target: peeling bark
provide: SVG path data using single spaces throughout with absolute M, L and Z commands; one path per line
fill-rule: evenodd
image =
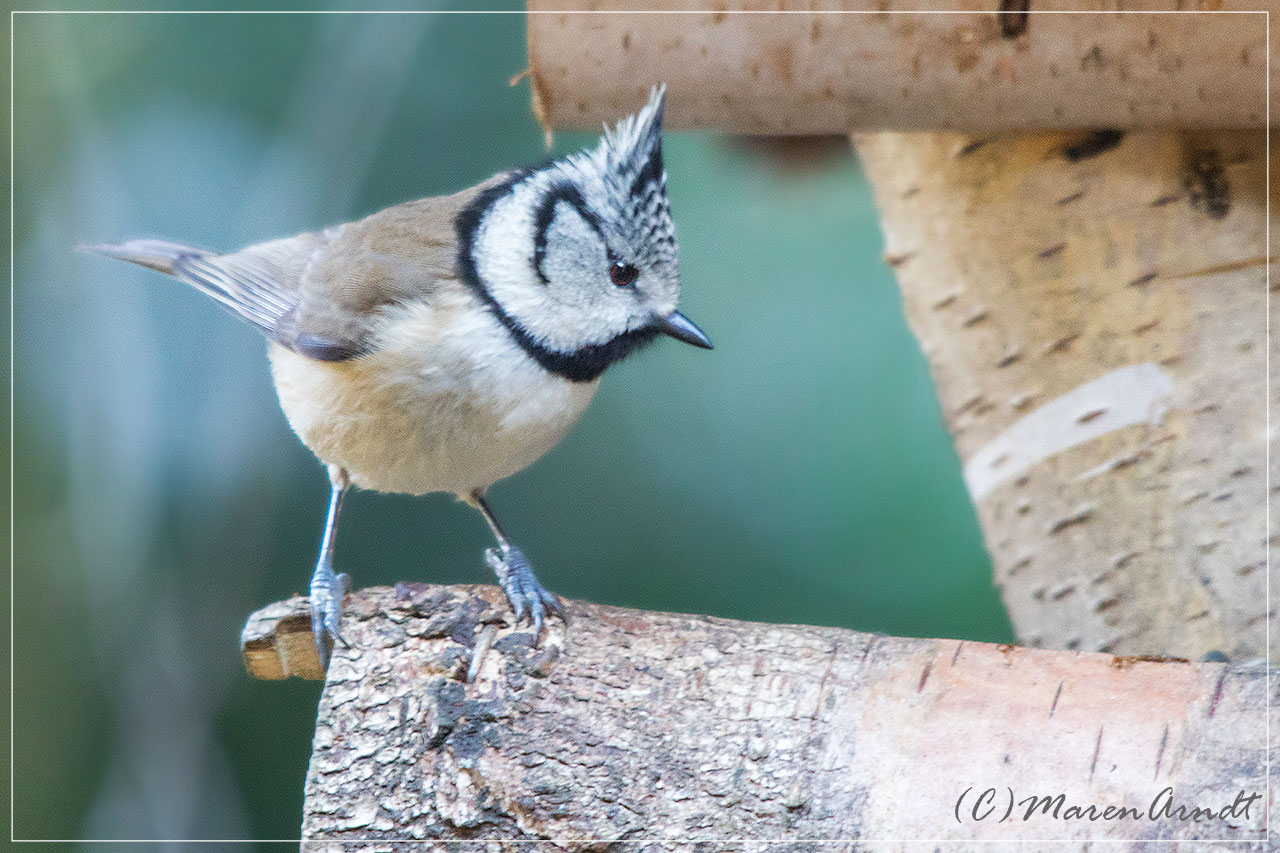
M 306 789 L 304 850 L 340 850 L 356 839 L 378 840 L 377 849 L 424 850 L 406 839 L 559 839 L 572 849 L 595 848 L 613 840 L 646 841 L 652 850 L 673 850 L 692 840 L 833 839 L 980 839 L 1015 842 L 1019 839 L 1261 839 L 1264 803 L 1257 799 L 1247 816 L 1190 824 L 1168 819 L 1093 822 L 1044 816 L 975 822 L 966 815 L 986 787 L 1028 796 L 1065 794 L 1068 804 L 1147 808 L 1163 788 L 1172 786 L 1178 803 L 1217 809 L 1263 788 L 1265 670 L 933 640 L 887 638 L 835 629 L 760 624 L 569 603 L 571 629 L 554 619 L 541 648 L 533 648 L 529 632 L 506 629 L 507 607 L 498 588 L 403 585 L 353 593 L 343 629 L 353 648 L 337 650 L 324 691 Z M 244 644 L 250 671 L 268 677 L 318 673 L 305 654 L 306 599 L 296 598 L 257 614 L 246 627 Z M 899 843 L 875 849 L 917 849 Z
M 1125 129 L 1264 128 L 1266 112 L 1266 19 L 1264 14 L 1203 14 L 1218 11 L 1280 11 L 1277 0 L 1148 1 L 1141 4 L 1069 0 L 962 0 L 937 7 L 972 14 L 894 14 L 921 10 L 920 3 L 874 0 L 756 2 L 737 0 L 702 14 L 534 14 L 527 23 L 535 111 L 547 127 L 594 129 L 636 109 L 650 86 L 664 81 L 669 87 L 668 124 L 756 134 L 826 134 L 865 130 L 963 130 L 972 132 L 1105 127 Z M 530 0 L 531 12 L 627 8 L 625 4 L 570 0 Z M 1118 10 L 1153 13 L 1092 15 L 1040 13 Z M 655 8 L 698 9 L 706 5 L 675 2 Z M 803 14 L 734 14 L 782 9 Z M 870 14 L 818 14 L 841 9 Z
M 1180 134 L 864 135 L 855 140 L 881 209 L 888 259 L 901 285 L 909 321 L 928 358 L 1015 628 L 1022 642 L 1045 647 L 1198 657 L 1216 649 L 1238 659 L 1264 655 L 1268 608 L 1266 600 L 1266 138 L 1260 131 Z

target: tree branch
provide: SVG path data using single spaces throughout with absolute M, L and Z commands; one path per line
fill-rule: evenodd
M 806 14 L 815 4 L 797 1 L 763 4 L 738 0 L 702 14 L 532 14 L 527 23 L 535 112 L 548 128 L 596 128 L 636 109 L 651 84 L 669 84 L 668 126 L 710 128 L 750 134 L 842 134 L 857 130 L 1019 130 L 1111 127 L 1123 129 L 1263 128 L 1266 114 L 1266 22 L 1264 14 L 1038 14 L 1043 12 L 1088 10 L 1076 0 L 1033 0 L 1030 15 L 998 10 L 995 0 L 946 4 L 947 9 L 973 14 L 893 14 L 921 9 L 919 2 L 858 0 L 816 5 L 871 14 Z M 529 0 L 531 12 L 625 8 L 625 4 L 575 0 Z M 1226 11 L 1280 10 L 1277 0 L 1229 1 L 1211 4 Z M 1143 3 L 1143 12 L 1185 11 L 1186 4 L 1172 0 Z M 781 8 L 803 14 L 733 14 L 742 10 L 770 11 Z M 1280 97 L 1280 86 L 1272 86 L 1273 108 Z
M 1041 816 L 975 823 L 969 815 L 982 789 L 996 788 L 1002 813 L 1008 797 L 1065 794 L 1065 804 L 1147 808 L 1163 788 L 1172 785 L 1176 803 L 1216 809 L 1263 788 L 1265 671 L 1219 665 L 1044 651 L 959 641 L 889 638 L 837 629 L 757 624 L 569 602 L 570 630 L 554 619 L 541 648 L 532 648 L 530 633 L 506 628 L 507 607 L 498 588 L 403 585 L 354 593 L 343 629 L 353 647 L 337 650 L 323 696 L 306 790 L 303 836 L 307 840 L 504 838 L 623 839 L 827 838 L 831 839 L 1260 838 L 1263 805 L 1256 799 L 1247 816 L 1191 825 L 1167 818 L 1089 822 Z M 247 666 L 257 676 L 318 675 L 308 644 L 306 599 L 296 597 L 252 616 L 243 637 Z

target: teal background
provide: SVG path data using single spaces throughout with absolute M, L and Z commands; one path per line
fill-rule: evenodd
M 327 495 L 324 471 L 290 433 L 274 399 L 260 337 L 194 292 L 145 270 L 74 252 L 75 244 L 153 235 L 223 249 L 345 221 L 409 198 L 453 192 L 504 169 L 545 159 L 544 135 L 530 114 L 528 84 L 507 85 L 526 66 L 522 16 L 17 15 L 14 39 L 14 518 L 14 827 L 17 838 L 296 838 L 318 683 L 257 683 L 243 673 L 236 642 L 251 610 L 306 589 Z M 493 505 L 548 587 L 564 595 L 617 605 L 910 635 L 1012 640 L 922 355 L 905 324 L 867 183 L 846 145 L 796 159 L 709 133 L 670 132 L 665 143 L 670 193 L 681 245 L 685 309 L 717 343 L 711 354 L 665 341 L 611 371 L 587 416 L 544 460 L 491 490 Z M 420 498 L 359 493 L 347 505 L 337 559 L 360 586 L 408 581 L 489 582 L 480 551 L 490 543 L 482 519 L 447 496 Z M 594 135 L 558 133 L 554 153 L 593 144 Z

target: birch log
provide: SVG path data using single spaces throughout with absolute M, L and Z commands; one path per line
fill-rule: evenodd
M 1134 3 L 1084 0 L 956 0 L 930 8 L 907 0 L 724 2 L 698 14 L 618 13 L 626 4 L 581 0 L 529 0 L 528 40 L 535 110 L 547 127 L 594 128 L 634 110 L 653 83 L 669 85 L 669 126 L 709 128 L 751 134 L 842 134 L 857 130 L 991 130 L 1108 127 L 1125 129 L 1264 128 L 1266 115 L 1267 10 L 1280 11 L 1279 0 L 1143 0 Z M 707 9 L 708 3 L 645 4 L 660 9 Z M 611 9 L 604 14 L 552 13 Z M 1280 85 L 1272 85 L 1272 98 L 1280 98 Z M 1078 14 L 1121 10 L 1126 14 Z
M 897 273 L 912 326 L 928 356 L 1014 623 L 1023 643 L 1048 647 L 1198 657 L 1214 650 L 1241 659 L 1264 654 L 1266 630 L 1266 376 L 1267 232 L 1265 131 L 1125 132 L 1124 127 L 1259 127 L 1265 100 L 1264 50 L 1253 15 L 1032 15 L 1007 39 L 1014 3 L 987 3 L 973 15 L 536 15 L 529 32 L 535 108 L 550 127 L 589 125 L 631 111 L 650 82 L 668 82 L 670 127 L 709 126 L 757 134 L 831 131 L 848 127 L 993 128 L 1111 127 L 1107 130 L 1050 134 L 862 134 L 856 138 L 884 219 L 888 260 Z M 1142 10 L 1174 9 L 1175 3 L 1147 2 Z M 1031 10 L 1063 9 L 1063 4 L 1032 2 Z M 1223 2 L 1195 7 L 1229 10 L 1243 7 Z
M 352 648 L 337 650 L 323 694 L 305 796 L 305 850 L 345 850 L 362 839 L 380 850 L 423 850 L 422 841 L 557 839 L 569 849 L 601 849 L 612 841 L 644 842 L 646 850 L 684 850 L 693 841 L 787 839 L 802 845 L 804 839 L 888 840 L 876 850 L 918 850 L 903 840 L 985 841 L 982 850 L 1025 850 L 1019 839 L 1119 840 L 1110 850 L 1146 849 L 1137 839 L 1216 839 L 1247 842 L 1230 849 L 1262 850 L 1267 672 L 1257 668 L 1044 651 L 949 640 L 899 639 L 828 629 L 635 611 L 570 601 L 571 631 L 554 619 L 540 649 L 531 647 L 531 634 L 503 627 L 508 608 L 498 588 L 403 585 L 352 594 L 343 630 Z M 247 665 L 259 677 L 317 676 L 305 598 L 294 598 L 251 617 L 243 638 Z M 1095 820 L 1073 817 L 1068 807 L 1132 808 L 1142 816 Z M 1060 795 L 1063 803 L 1028 816 L 1029 797 Z M 1213 809 L 1214 819 L 1179 820 L 1177 807 Z M 1171 815 L 1163 814 L 1161 792 L 1172 788 Z M 999 823 L 1012 798 L 1013 817 Z
M 1060 648 L 1199 656 L 1217 649 L 1236 659 L 1263 655 L 1266 641 L 1267 280 L 1266 137 L 1260 132 L 1121 135 L 1103 133 L 984 136 L 883 134 L 860 136 L 856 142 L 881 208 L 888 261 L 898 276 L 909 320 L 929 359 L 1010 614 L 1023 643 Z

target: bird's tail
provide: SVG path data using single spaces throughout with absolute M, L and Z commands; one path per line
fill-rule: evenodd
M 189 246 L 152 239 L 137 239 L 118 245 L 103 244 L 99 245 L 82 245 L 77 247 L 82 251 L 95 253 L 130 262 L 170 275 L 175 275 L 175 262 L 180 258 L 203 257 L 214 253 Z

